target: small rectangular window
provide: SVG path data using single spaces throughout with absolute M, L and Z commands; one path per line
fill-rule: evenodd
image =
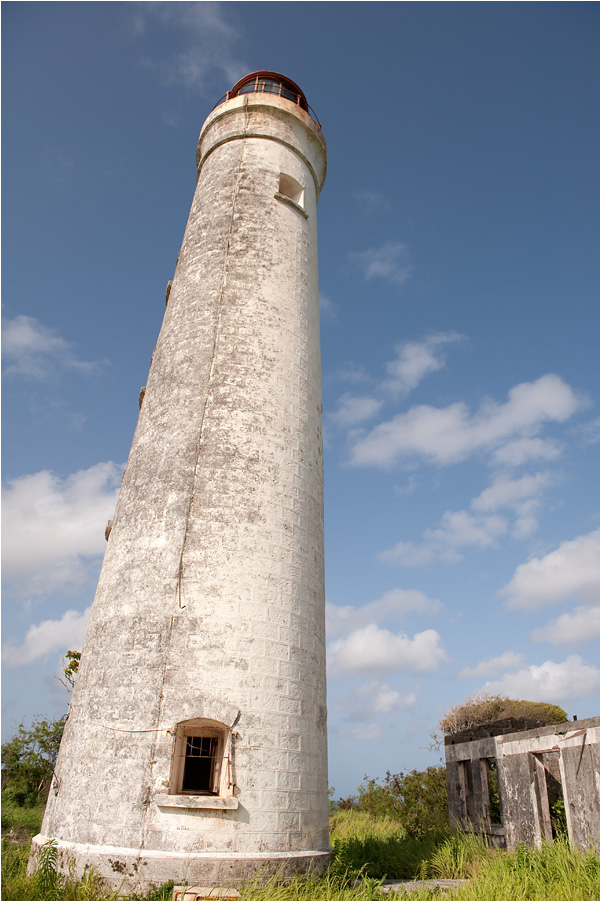
M 231 732 L 226 725 L 207 719 L 199 718 L 177 724 L 169 785 L 169 794 L 174 795 L 180 794 L 230 797 L 233 791 L 230 768 L 229 753 L 231 738 Z
M 186 747 L 184 769 L 182 785 L 182 792 L 214 793 L 214 777 L 217 754 L 217 739 L 213 737 L 199 736 L 187 736 L 186 741 Z

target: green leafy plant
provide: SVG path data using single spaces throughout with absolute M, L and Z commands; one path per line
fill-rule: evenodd
M 78 651 L 68 650 L 63 660 L 63 677 L 58 677 L 59 680 L 70 692 L 74 686 L 75 680 L 78 670 L 81 657 L 81 652 Z
M 58 859 L 58 852 L 56 842 L 51 840 L 43 845 L 38 861 L 34 879 L 34 883 L 37 894 L 37 898 L 47 900 L 56 900 L 61 898 L 61 885 L 62 881 L 57 869 Z
M 67 716 L 55 721 L 37 720 L 29 730 L 21 723 L 15 737 L 1 746 L 2 786 L 7 796 L 22 806 L 35 806 L 47 798 L 54 767 Z
M 413 770 L 406 774 L 402 772 L 395 774 L 388 772 L 382 782 L 377 779 L 368 779 L 358 788 L 358 807 L 376 816 L 387 815 L 397 818 L 410 835 L 418 838 L 447 831 L 448 822 L 448 809 L 446 781 L 446 771 L 444 767 L 430 767 L 423 771 Z

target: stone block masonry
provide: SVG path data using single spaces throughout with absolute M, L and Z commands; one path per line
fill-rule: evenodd
M 305 109 L 286 94 L 262 91 L 258 73 L 251 92 L 235 93 L 213 111 L 202 128 L 198 148 L 198 182 L 149 375 L 115 514 L 42 831 L 34 841 L 32 862 L 47 839 L 56 839 L 63 863 L 74 859 L 78 873 L 92 865 L 115 886 L 138 888 L 168 880 L 233 886 L 257 871 L 291 873 L 325 866 L 329 858 L 328 827 L 324 601 L 322 423 L 318 301 L 316 205 L 325 176 L 326 154 L 321 129 Z

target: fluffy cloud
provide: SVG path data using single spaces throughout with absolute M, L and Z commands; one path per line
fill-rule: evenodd
M 396 358 L 386 364 L 388 376 L 382 384 L 382 388 L 396 396 L 405 396 L 415 388 L 425 376 L 443 368 L 445 364 L 445 359 L 442 350 L 445 345 L 461 340 L 462 336 L 453 332 L 431 335 L 420 341 L 410 341 L 396 346 Z
M 379 412 L 384 403 L 383 396 L 404 396 L 414 389 L 429 374 L 443 368 L 445 361 L 442 349 L 450 343 L 458 341 L 463 337 L 453 332 L 430 335 L 422 340 L 402 343 L 396 346 L 396 358 L 386 363 L 387 378 L 372 386 L 373 393 L 369 395 L 344 394 L 339 398 L 337 410 L 328 415 L 328 421 L 340 428 L 351 428 L 372 418 Z M 350 373 L 352 380 L 357 381 L 356 374 Z M 365 382 L 365 375 L 362 371 L 361 378 Z
M 69 343 L 59 335 L 55 329 L 43 325 L 33 317 L 21 315 L 3 321 L 2 334 L 2 355 L 5 366 L 3 372 L 5 377 L 19 377 L 37 381 L 44 380 L 63 371 L 75 371 L 85 375 L 90 375 L 99 370 L 99 364 L 80 360 L 75 356 Z
M 397 564 L 405 566 L 423 566 L 438 559 L 450 562 L 455 562 L 462 559 L 462 550 L 470 547 L 482 549 L 496 546 L 498 538 L 507 531 L 507 523 L 503 518 L 496 516 L 474 516 L 467 511 L 447 511 L 441 519 L 438 527 L 424 531 L 421 543 L 400 541 L 393 548 L 379 553 L 379 559 L 386 563 Z
M 583 698 L 590 696 L 598 697 L 599 687 L 599 672 L 597 668 L 584 664 L 580 656 L 572 655 L 562 662 L 547 661 L 540 665 L 531 665 L 514 673 L 507 673 L 499 680 L 486 683 L 481 691 L 487 694 L 529 699 L 533 701 L 562 702 L 570 699 Z
M 73 588 L 80 585 L 86 577 L 92 560 L 103 554 L 105 549 L 104 526 L 113 514 L 120 486 L 121 468 L 112 462 L 105 462 L 71 475 L 63 480 L 46 470 L 12 480 L 2 492 L 3 520 L 3 539 L 2 546 L 3 578 L 16 583 L 21 594 L 38 594 L 52 591 L 60 587 Z
M 386 593 L 378 599 L 360 607 L 344 606 L 336 606 L 330 603 L 326 603 L 326 631 L 329 638 L 361 628 L 371 624 L 383 621 L 400 621 L 411 613 L 428 614 L 440 611 L 443 607 L 438 600 L 430 598 L 418 590 L 409 590 L 395 589 Z
M 585 601 L 596 601 L 599 596 L 599 530 L 562 543 L 556 550 L 541 558 L 535 558 L 519 566 L 511 580 L 498 594 L 507 599 L 506 604 L 509 609 L 519 609 L 527 611 L 536 611 L 546 606 L 556 604 L 567 599 L 577 599 Z
M 509 442 L 496 450 L 493 455 L 493 462 L 506 466 L 520 466 L 533 460 L 554 460 L 561 454 L 561 446 L 554 439 L 530 438 L 522 438 Z
M 433 672 L 447 659 L 447 655 L 440 646 L 440 635 L 434 630 L 427 630 L 416 634 L 411 638 L 402 633 L 394 633 L 373 623 L 352 632 L 349 636 L 331 642 L 328 647 L 328 665 L 331 676 L 338 677 L 356 674 L 367 674 L 375 676 L 402 671 L 418 674 Z
M 7 644 L 3 647 L 2 656 L 3 666 L 12 669 L 29 664 L 38 659 L 58 650 L 63 651 L 68 648 L 81 649 L 84 640 L 91 611 L 91 605 L 82 613 L 72 610 L 67 610 L 60 620 L 47 620 L 29 628 L 24 641 L 21 645 Z
M 379 248 L 371 248 L 365 251 L 351 254 L 351 258 L 361 270 L 366 280 L 380 279 L 400 287 L 407 282 L 411 274 L 411 268 L 407 244 L 392 240 L 387 242 Z
M 544 490 L 555 482 L 556 478 L 548 470 L 532 475 L 526 475 L 520 478 L 514 479 L 507 476 L 498 477 L 489 488 L 485 489 L 471 504 L 472 509 L 479 511 L 493 511 L 508 507 L 516 512 L 516 521 L 513 528 L 514 537 L 521 538 L 528 536 L 538 528 L 538 521 L 535 514 L 540 506 L 540 496 Z
M 375 717 L 389 715 L 395 712 L 408 711 L 416 705 L 416 697 L 414 693 L 401 693 L 380 681 L 374 680 L 364 684 L 344 699 L 343 704 L 347 712 L 346 721 L 364 723 L 372 721 Z
M 180 33 L 182 49 L 171 57 L 154 64 L 160 69 L 169 83 L 183 86 L 188 89 L 204 93 L 211 90 L 216 78 L 225 79 L 229 88 L 251 68 L 237 56 L 234 49 L 241 37 L 235 23 L 235 17 L 225 13 L 220 3 L 213 2 L 199 3 L 159 3 L 135 4 L 128 8 L 131 31 L 134 36 L 142 33 L 156 21 L 162 29 L 169 28 Z
M 477 498 L 472 501 L 471 507 L 478 511 L 493 511 L 507 507 L 514 508 L 519 507 L 525 501 L 539 494 L 554 481 L 551 472 L 540 472 L 534 475 L 527 475 L 517 479 L 506 477 L 497 478 L 490 487 L 484 490 Z
M 461 462 L 479 451 L 495 451 L 518 438 L 532 438 L 546 422 L 563 422 L 579 409 L 581 402 L 571 388 L 559 376 L 548 374 L 533 382 L 520 384 L 511 389 L 506 402 L 501 404 L 491 401 L 484 403 L 477 412 L 472 414 L 465 403 L 459 402 L 444 408 L 437 408 L 427 405 L 416 406 L 386 422 L 381 423 L 366 435 L 358 439 L 352 449 L 350 463 L 356 466 L 390 467 L 399 462 L 420 458 L 436 464 L 447 465 Z
M 328 420 L 337 426 L 343 428 L 355 426 L 370 419 L 377 414 L 382 405 L 382 401 L 370 396 L 357 396 L 350 393 L 346 393 L 339 398 L 337 410 L 328 416 Z
M 482 661 L 473 668 L 464 668 L 458 675 L 459 678 L 470 678 L 492 676 L 507 670 L 515 669 L 521 666 L 525 663 L 524 655 L 511 652 L 506 652 L 501 655 L 496 657 L 492 657 Z
M 533 642 L 548 642 L 554 645 L 580 645 L 589 642 L 599 642 L 600 614 L 599 606 L 594 606 L 578 606 L 571 612 L 564 613 L 556 619 L 548 623 L 545 627 L 534 630 L 532 634 Z

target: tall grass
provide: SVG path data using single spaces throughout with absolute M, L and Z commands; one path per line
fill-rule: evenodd
M 564 837 L 544 845 L 540 849 L 522 845 L 510 853 L 497 853 L 484 862 L 481 869 L 474 879 L 451 894 L 446 898 L 461 900 L 540 900 L 596 900 L 600 899 L 599 884 L 599 858 L 593 850 L 584 853 L 572 848 Z
M 26 842 L 40 830 L 45 808 L 44 804 L 31 807 L 22 807 L 3 790 L 2 795 L 1 819 L 2 835 L 9 834 L 12 839 L 22 842 Z
M 397 818 L 382 816 L 375 816 L 363 811 L 352 809 L 334 813 L 331 819 L 330 841 L 336 852 L 330 869 L 334 874 L 343 875 L 351 873 L 372 878 L 407 879 L 418 877 L 427 871 L 429 860 L 440 845 L 451 833 L 447 830 L 417 839 L 410 835 Z
M 448 831 L 422 840 L 412 838 L 397 820 L 352 810 L 335 813 L 331 823 L 331 837 L 335 852 L 332 864 L 325 874 L 299 877 L 287 882 L 272 878 L 262 887 L 257 880 L 247 882 L 240 892 L 243 900 L 382 900 L 441 900 L 585 900 L 599 900 L 599 858 L 594 852 L 581 853 L 562 838 L 539 849 L 523 846 L 510 853 L 491 848 L 480 837 Z M 171 900 L 173 885 L 167 884 L 142 896 L 124 895 L 110 889 L 94 871 L 87 872 L 81 880 L 58 873 L 55 845 L 45 845 L 36 874 L 29 876 L 25 873 L 30 845 L 2 839 L 2 900 L 143 900 Z M 418 878 L 467 878 L 468 882 L 444 893 L 424 887 L 410 894 L 400 891 L 384 895 L 382 884 L 384 877 L 396 880 Z M 3 811 L 4 823 L 10 820 Z

